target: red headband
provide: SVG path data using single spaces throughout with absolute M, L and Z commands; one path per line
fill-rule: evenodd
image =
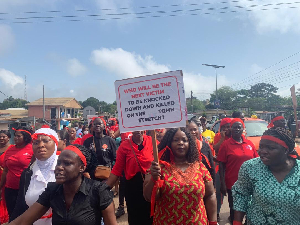
M 237 123 L 238 122 L 242 124 L 244 129 L 245 127 L 244 122 L 239 118 L 236 118 L 232 119 L 232 120 L 230 124 L 230 127 L 232 127 L 234 123 Z
M 285 148 L 289 149 L 285 142 L 273 136 L 267 135 L 263 135 L 261 139 L 269 140 L 274 142 L 284 147 Z
M 86 158 L 78 148 L 74 146 L 70 145 L 66 147 L 66 149 L 65 147 L 63 151 L 66 150 L 72 151 L 73 152 L 77 154 L 85 166 L 87 166 Z
M 226 124 L 231 123 L 231 120 L 233 119 L 229 118 L 224 118 L 221 120 L 220 127 L 220 128 Z
M 33 140 L 37 140 L 38 136 L 41 135 L 47 136 L 50 137 L 55 143 L 57 147 L 58 145 L 58 141 L 55 136 L 49 134 L 41 133 L 35 133 L 31 135 L 32 139 Z
M 270 123 L 267 127 L 267 128 L 271 128 L 274 127 L 274 122 L 280 120 L 284 120 L 286 119 L 282 116 L 278 116 L 274 118 L 273 118 Z
M 31 136 L 32 135 L 29 131 L 25 130 L 12 128 L 12 130 L 17 131 L 25 132 L 29 134 Z

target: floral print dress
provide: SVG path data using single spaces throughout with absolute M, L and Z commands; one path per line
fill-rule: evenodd
M 264 165 L 260 158 L 255 158 L 244 163 L 240 169 L 238 179 L 232 188 L 234 210 L 244 212 L 246 212 L 248 223 L 246 224 L 257 225 L 279 225 L 283 224 L 288 225 L 293 225 L 300 224 L 300 160 L 296 160 L 295 165 L 289 173 L 280 184 L 266 165 Z

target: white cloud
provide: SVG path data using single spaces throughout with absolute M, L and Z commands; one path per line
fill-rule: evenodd
M 24 82 L 23 78 L 20 77 L 16 75 L 12 72 L 4 69 L 2 68 L 0 68 L 0 78 L 4 85 L 10 87 L 12 89 L 18 84 L 23 84 Z
M 171 70 L 167 65 L 159 64 L 154 61 L 152 56 L 147 56 L 143 58 L 142 56 L 134 53 L 128 52 L 120 48 L 112 49 L 103 48 L 99 50 L 94 50 L 91 54 L 91 61 L 95 64 L 102 67 L 111 72 L 117 75 L 118 77 L 123 78 L 135 77 L 139 76 L 150 75 L 155 73 L 166 72 Z
M 7 25 L 1 25 L 0 23 L 0 55 L 2 55 L 6 52 L 13 47 L 15 38 L 11 28 Z
M 294 4 L 285 5 L 283 0 L 272 0 L 271 2 L 268 0 L 257 0 L 253 1 L 245 0 L 240 0 L 239 3 L 230 3 L 233 5 L 239 5 L 251 10 L 253 11 L 247 12 L 251 21 L 253 22 L 259 32 L 262 33 L 272 31 L 278 31 L 282 33 L 285 33 L 289 31 L 293 31 L 300 32 L 300 8 L 295 8 L 293 9 L 289 7 L 299 7 L 299 4 L 294 3 Z M 252 5 L 258 5 L 255 7 L 249 7 Z M 272 4 L 268 6 L 262 6 L 268 4 Z M 269 9 L 267 10 L 261 10 L 263 9 Z M 278 3 L 282 3 L 278 5 Z M 273 9 L 278 8 L 280 9 Z
M 69 60 L 68 59 L 67 66 L 67 71 L 70 75 L 76 77 L 74 76 L 79 76 L 84 74 L 87 70 L 85 66 L 81 63 L 80 62 L 78 59 L 74 58 Z
M 70 90 L 70 93 L 73 94 L 74 92 L 74 90 Z
M 190 92 L 193 91 L 193 96 L 195 96 L 199 99 L 201 100 L 208 99 L 210 98 L 210 94 L 214 92 L 216 88 L 216 77 L 214 76 L 204 76 L 201 74 L 191 73 L 187 72 L 183 72 L 184 84 L 185 88 L 186 96 L 190 96 Z M 223 75 L 218 75 L 218 88 L 222 87 L 223 86 L 229 86 L 229 83 L 227 78 Z
M 104 48 L 99 50 L 94 50 L 91 55 L 91 61 L 95 64 L 118 76 L 120 78 L 125 78 L 149 75 L 162 72 L 166 72 L 171 71 L 170 66 L 162 64 L 157 63 L 150 55 L 143 57 L 135 53 L 128 52 L 120 48 L 114 49 L 108 49 Z M 215 76 L 204 76 L 201 74 L 191 73 L 187 72 L 183 72 L 183 76 L 184 80 L 186 95 L 189 96 L 190 91 L 194 91 L 194 95 L 200 99 L 205 99 L 209 98 L 211 93 L 215 90 Z M 218 77 L 218 86 L 220 87 L 229 84 L 225 76 L 220 74 Z

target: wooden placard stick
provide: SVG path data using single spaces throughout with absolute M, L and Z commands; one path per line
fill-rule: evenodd
M 159 163 L 158 152 L 157 143 L 156 134 L 155 130 L 151 130 L 150 132 L 152 139 L 153 151 L 154 161 L 158 163 Z

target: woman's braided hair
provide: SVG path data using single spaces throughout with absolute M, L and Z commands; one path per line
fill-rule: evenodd
M 199 156 L 197 148 L 194 140 L 190 133 L 186 131 L 186 129 L 182 127 L 183 128 L 174 128 L 168 129 L 163 138 L 158 146 L 158 148 L 159 152 L 168 146 L 171 150 L 171 144 L 176 133 L 179 130 L 183 131 L 186 135 L 188 139 L 189 143 L 189 148 L 187 154 L 187 160 L 189 163 L 193 163 L 194 162 L 199 161 Z M 162 155 L 161 160 L 168 162 L 170 162 L 170 152 L 168 151 L 164 151 L 166 152 Z
M 267 135 L 275 137 L 285 142 L 288 147 L 288 150 L 289 154 L 294 155 L 296 155 L 299 160 L 300 158 L 296 151 L 295 150 L 295 142 L 291 134 L 284 128 L 280 127 L 275 127 L 277 128 L 272 128 L 265 131 L 263 135 Z

